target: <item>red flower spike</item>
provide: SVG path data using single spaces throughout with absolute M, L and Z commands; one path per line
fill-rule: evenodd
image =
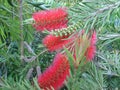
M 97 38 L 96 31 L 94 31 L 91 37 L 91 41 L 90 41 L 92 45 L 95 45 L 97 41 Z
M 41 75 L 38 77 L 38 83 L 40 87 L 41 88 L 45 90 L 52 90 L 53 87 L 55 90 L 56 90 L 60 89 L 63 85 L 65 80 L 66 80 L 67 76 L 69 76 L 69 72 L 70 68 L 69 61 L 68 61 L 66 56 L 59 53 L 59 54 L 56 55 L 54 59 L 54 61 L 50 67 Z
M 68 13 L 67 13 L 65 8 L 55 8 L 57 9 L 48 10 L 37 12 L 33 14 L 33 19 L 35 20 L 35 24 L 33 26 L 39 31 L 47 30 L 50 31 L 54 29 L 59 29 L 68 27 L 67 26 L 68 19 L 67 21 L 67 19 Z
M 87 52 L 85 54 L 87 60 L 90 61 L 94 58 L 96 49 L 96 46 L 94 45 L 92 45 L 87 48 Z
M 91 36 L 90 41 L 90 45 L 87 49 L 86 53 L 85 54 L 87 60 L 90 61 L 94 58 L 96 50 L 96 46 L 94 45 L 96 45 L 97 37 L 96 32 L 94 31 Z
M 72 39 L 73 41 L 73 38 L 68 39 L 67 40 L 68 36 L 58 37 L 52 35 L 48 35 L 43 39 L 43 43 L 48 50 L 50 51 L 59 50 L 57 49 L 62 49 L 63 47 L 64 46 L 68 44 Z M 66 40 L 65 41 L 65 39 L 66 39 Z

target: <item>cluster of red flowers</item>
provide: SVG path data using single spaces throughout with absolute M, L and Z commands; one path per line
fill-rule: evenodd
M 38 78 L 38 83 L 41 88 L 45 90 L 50 89 L 48 90 L 52 90 L 53 87 L 56 90 L 63 86 L 64 81 L 65 81 L 67 76 L 69 75 L 69 71 L 70 67 L 69 68 L 69 63 L 66 56 L 62 54 L 57 54 L 52 65 L 41 75 Z M 68 13 L 67 13 L 65 8 L 58 8 L 56 9 L 48 10 L 34 13 L 33 16 L 33 17 L 35 21 L 34 27 L 38 30 L 41 31 L 46 30 L 50 31 L 54 29 L 59 29 L 68 27 L 67 26 L 68 19 L 67 21 L 67 19 Z M 54 51 L 60 49 L 69 42 L 70 42 L 71 39 L 63 40 L 65 39 L 69 37 L 70 36 L 58 37 L 52 35 L 48 35 L 43 39 L 43 43 L 48 50 L 50 51 Z
M 70 68 L 69 63 L 65 54 L 60 54 L 60 53 L 56 55 L 54 60 L 52 64 L 43 74 L 38 77 L 38 83 L 41 88 L 45 90 L 49 89 L 50 90 L 53 88 L 56 90 L 63 86 L 64 81 L 65 81 L 67 76 L 69 76 L 69 70 Z M 66 28 L 68 20 L 67 19 L 68 13 L 67 13 L 65 8 L 58 8 L 56 9 L 48 10 L 34 13 L 33 16 L 33 17 L 35 21 L 34 26 L 37 30 L 41 31 L 46 30 L 50 31 L 56 29 Z M 63 46 L 67 45 L 67 44 L 75 39 L 74 37 L 68 39 L 69 35 L 67 36 L 61 36 L 63 37 L 58 36 L 58 37 L 52 35 L 48 35 L 43 39 L 43 43 L 46 48 L 50 51 L 54 51 L 59 50 L 63 48 Z M 95 43 L 96 45 L 96 32 L 94 31 L 90 38 L 90 44 L 85 53 L 86 59 L 90 61 L 91 60 L 93 59 L 95 54 L 96 48 Z

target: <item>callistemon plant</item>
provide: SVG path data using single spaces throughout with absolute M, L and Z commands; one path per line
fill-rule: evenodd
M 69 72 L 70 68 L 68 59 L 67 58 L 64 54 L 59 53 L 59 54 L 56 55 L 53 62 L 49 68 L 45 70 L 47 71 L 43 72 L 43 74 L 38 77 L 38 83 L 41 88 L 45 90 L 56 90 L 60 89 L 63 85 L 67 77 L 68 75 L 69 77 Z
M 42 31 L 46 30 L 50 31 L 55 29 L 59 29 L 67 27 L 67 22 L 68 22 L 67 18 L 68 14 L 66 10 L 66 8 L 55 8 L 57 9 L 46 10 L 33 13 L 33 18 L 35 22 L 33 26 L 37 29 L 35 30 Z
M 63 47 L 69 48 L 68 49 L 68 51 L 72 53 L 74 59 L 73 64 L 74 62 L 75 67 L 78 67 L 81 63 L 82 60 L 84 60 L 90 61 L 94 58 L 96 49 L 96 34 L 95 30 L 90 36 L 89 32 L 87 35 L 84 30 L 81 30 L 81 34 L 77 33 L 73 35 L 72 35 L 71 30 L 74 31 L 71 29 L 77 29 L 78 25 L 73 26 L 71 27 L 67 27 L 67 23 L 68 21 L 67 19 L 68 13 L 67 13 L 65 8 L 57 8 L 55 9 L 47 10 L 34 13 L 33 15 L 34 21 L 35 21 L 34 26 L 38 31 L 42 31 L 47 30 L 50 32 L 58 31 L 57 32 L 58 36 L 57 36 L 50 34 L 46 36 L 43 40 L 43 43 L 46 48 L 50 51 L 55 51 L 63 49 Z M 66 80 L 67 76 L 69 76 L 69 73 L 70 67 L 68 59 L 66 55 L 67 53 L 63 50 L 62 54 L 60 53 L 56 55 L 54 60 L 52 64 L 42 73 L 44 74 L 39 75 L 38 80 L 39 87 L 45 90 L 57 90 L 61 88 Z M 65 33 L 61 35 L 61 32 L 68 32 L 66 33 Z M 78 68 L 74 68 L 76 69 Z M 68 33 L 69 32 L 71 33 Z

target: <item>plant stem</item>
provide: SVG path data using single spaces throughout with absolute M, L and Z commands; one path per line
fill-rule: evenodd
M 23 23 L 22 25 L 23 18 L 22 13 L 23 15 L 22 11 L 23 12 L 22 8 L 23 8 L 22 0 L 19 0 L 19 5 L 20 3 L 19 9 L 19 13 L 20 25 L 21 35 L 20 33 L 21 41 L 20 47 L 21 59 L 22 63 L 23 61 L 22 57 L 24 56 L 24 43 L 23 30 Z

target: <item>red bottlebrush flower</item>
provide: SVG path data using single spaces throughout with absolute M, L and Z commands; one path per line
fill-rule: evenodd
M 92 34 L 90 43 L 93 45 L 95 45 L 97 41 L 97 36 L 95 30 Z
M 87 60 L 90 61 L 94 58 L 96 49 L 96 46 L 94 45 L 92 45 L 87 48 L 87 52 L 85 54 Z
M 96 32 L 94 31 L 91 36 L 90 41 L 90 45 L 87 49 L 86 53 L 85 54 L 87 60 L 90 61 L 94 58 L 96 50 L 96 45 L 95 47 L 97 39 Z
M 69 70 L 70 68 L 69 61 L 68 61 L 66 56 L 59 53 L 59 55 L 58 53 L 54 59 L 54 62 L 52 64 L 43 74 L 38 77 L 38 83 L 40 87 L 41 88 L 45 90 L 52 90 L 53 87 L 55 90 L 56 90 L 60 89 L 63 85 L 65 80 L 66 80 L 67 76 L 69 76 Z
M 48 10 L 37 12 L 33 14 L 33 19 L 35 20 L 35 24 L 33 26 L 39 31 L 47 30 L 50 31 L 54 29 L 59 29 L 67 27 L 67 24 L 68 20 L 67 19 L 68 13 L 67 13 L 65 8 L 55 8 L 57 9 Z
M 57 37 L 52 35 L 48 35 L 43 39 L 43 43 L 48 50 L 50 51 L 59 50 L 57 49 L 62 49 L 63 47 L 64 46 L 70 42 L 70 41 L 74 39 L 72 38 L 68 39 L 67 40 L 68 36 L 61 37 Z

